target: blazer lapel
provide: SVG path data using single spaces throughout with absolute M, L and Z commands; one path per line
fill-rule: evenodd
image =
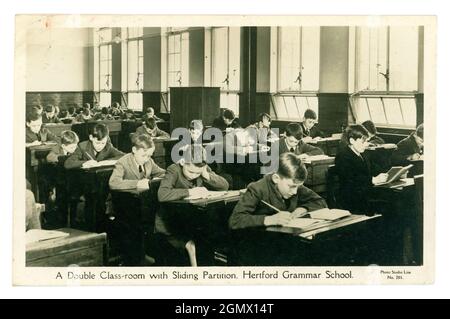
M 134 159 L 132 154 L 129 155 L 127 162 L 129 167 L 133 174 L 139 179 L 140 179 L 140 174 L 138 170 L 137 164 Z

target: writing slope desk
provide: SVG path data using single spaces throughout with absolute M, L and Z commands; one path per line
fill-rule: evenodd
M 266 227 L 264 233 L 271 233 L 274 240 L 279 241 L 289 241 L 293 247 L 298 247 L 299 252 L 302 249 L 301 258 L 295 261 L 296 265 L 303 266 L 326 266 L 367 265 L 372 263 L 376 263 L 379 252 L 374 250 L 374 243 L 380 230 L 381 215 L 368 216 L 364 215 L 355 215 L 351 215 L 335 221 L 325 221 L 314 224 L 303 229 L 287 227 Z

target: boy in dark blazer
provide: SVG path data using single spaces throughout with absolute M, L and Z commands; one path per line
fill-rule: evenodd
M 414 160 L 418 160 L 424 152 L 424 125 L 420 124 L 413 133 L 412 133 L 406 138 L 400 141 L 397 145 L 397 149 L 393 152 L 391 160 L 392 165 L 402 165 L 402 166 L 410 164 L 409 161 Z
M 150 180 L 154 178 L 159 178 L 164 176 L 165 170 L 161 168 L 155 163 L 151 157 L 155 149 L 155 146 L 150 136 L 145 134 L 135 134 L 132 139 L 132 152 L 125 155 L 118 160 L 109 181 L 109 185 L 112 190 L 129 189 L 148 189 Z
M 362 125 L 368 131 L 369 137 L 367 141 L 369 144 L 373 146 L 385 144 L 384 140 L 376 134 L 378 134 L 378 133 L 376 128 L 373 122 L 369 120 L 366 121 L 362 123 Z
M 88 141 L 81 142 L 73 154 L 65 161 L 64 166 L 67 169 L 78 168 L 82 167 L 87 168 L 96 166 L 100 161 L 114 159 L 118 159 L 124 155 L 124 153 L 116 149 L 111 143 L 109 137 L 109 130 L 105 124 L 96 124 L 93 128 Z
M 300 216 L 308 212 L 327 207 L 325 200 L 314 192 L 303 185 L 307 177 L 307 171 L 299 156 L 292 153 L 285 153 L 280 156 L 279 166 L 276 173 L 266 175 L 258 181 L 250 184 L 235 207 L 229 219 L 229 228 L 235 232 L 236 263 L 242 265 L 289 265 L 292 261 L 292 249 L 286 248 L 282 251 L 282 241 L 274 241 L 269 232 L 255 230 L 270 226 L 284 226 L 292 219 Z M 265 202 L 278 209 L 278 211 L 268 206 Z
M 189 196 L 197 198 L 207 197 L 208 190 L 223 191 L 228 190 L 229 186 L 227 181 L 222 177 L 213 172 L 206 163 L 204 150 L 201 146 L 197 147 L 188 145 L 185 149 L 185 156 L 179 162 L 169 166 L 158 190 L 158 198 L 160 202 L 168 202 L 182 199 Z M 187 216 L 183 215 L 183 212 L 170 210 L 163 206 L 156 214 L 155 227 L 155 232 L 163 236 L 173 249 L 177 251 L 179 255 L 183 255 L 184 251 L 187 251 L 190 263 L 193 266 L 197 265 L 194 239 L 199 226 L 195 220 L 193 220 L 191 215 Z
M 356 124 L 347 126 L 342 138 L 342 144 L 338 151 L 335 161 L 335 165 L 339 179 L 339 197 L 342 208 L 349 210 L 353 213 L 372 213 L 368 203 L 369 199 L 369 191 L 373 185 L 386 181 L 387 177 L 387 173 L 381 173 L 374 177 L 374 172 L 371 163 L 364 153 L 368 145 L 367 140 L 369 135 L 367 131 L 362 125 Z
M 46 158 L 48 163 L 58 163 L 58 157 L 62 156 L 66 156 L 70 155 L 74 153 L 79 143 L 79 139 L 76 133 L 72 131 L 63 131 L 61 134 L 61 143 L 53 147 L 51 151 L 48 154 Z
M 212 127 L 216 127 L 222 131 L 224 131 L 228 128 L 232 126 L 231 125 L 235 119 L 235 115 L 233 111 L 229 109 L 226 108 L 221 111 L 221 115 L 213 120 Z
M 156 121 L 153 117 L 149 117 L 151 118 L 146 118 L 144 124 L 136 129 L 136 134 L 147 134 L 151 137 L 167 138 L 167 140 L 171 136 L 166 132 L 158 128 Z
M 51 105 L 47 105 L 45 108 L 45 111 L 42 117 L 43 124 L 44 123 L 55 124 L 57 124 L 62 122 L 58 119 L 56 112 L 56 110 L 55 106 Z
M 302 160 L 306 159 L 309 156 L 316 155 L 320 155 L 324 154 L 323 150 L 317 147 L 307 144 L 302 141 L 303 131 L 300 124 L 296 123 L 290 123 L 286 126 L 285 133 L 285 137 L 280 138 L 278 142 L 279 152 L 280 155 L 284 153 L 289 152 L 299 155 Z
M 303 131 L 303 142 L 308 143 L 319 138 L 324 137 L 324 134 L 315 126 L 317 122 L 317 115 L 315 111 L 311 109 L 307 109 L 304 114 L 304 118 L 302 124 L 301 122 L 301 126 Z
M 37 110 L 33 108 L 26 114 L 26 146 L 39 145 L 44 142 L 53 141 L 57 142 L 58 138 L 46 128 L 43 126 L 41 114 L 40 116 Z

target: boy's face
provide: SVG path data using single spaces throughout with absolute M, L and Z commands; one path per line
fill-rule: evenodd
M 46 112 L 46 114 L 47 118 L 51 119 L 52 118 L 55 116 L 55 111 L 53 110 L 54 111 Z
M 74 153 L 77 147 L 77 143 L 74 143 L 70 144 L 66 144 L 68 145 L 63 144 L 61 145 L 64 151 L 65 151 L 69 154 L 70 154 Z
M 290 149 L 291 147 L 294 148 L 299 144 L 300 140 L 297 139 L 293 136 L 287 136 L 286 139 L 287 145 L 288 145 Z
M 202 129 L 190 129 L 190 134 L 193 141 L 196 141 L 201 137 L 202 133 Z
M 363 153 L 366 149 L 367 148 L 369 143 L 367 141 L 366 136 L 365 138 L 364 136 L 357 139 L 350 138 L 350 145 L 352 145 L 355 150 L 359 153 Z
M 233 119 L 228 119 L 224 117 L 223 116 L 224 123 L 227 125 L 231 125 L 231 124 L 233 121 Z
M 133 145 L 132 149 L 135 159 L 138 165 L 142 165 L 149 161 L 155 149 L 154 147 L 150 148 L 137 148 L 134 146 Z
M 26 123 L 27 127 L 29 127 L 32 132 L 36 134 L 41 130 L 42 124 L 42 120 L 40 117 L 38 120 L 32 121 Z
M 182 167 L 183 175 L 187 178 L 185 179 L 192 180 L 197 179 L 201 174 L 204 168 L 205 167 L 199 167 L 191 163 L 184 163 Z
M 269 119 L 264 117 L 260 123 L 260 128 L 269 128 L 271 123 Z
M 154 115 L 154 110 L 152 108 L 148 108 L 150 109 L 147 109 L 147 113 L 149 117 L 153 117 Z
M 146 128 L 147 132 L 151 135 L 154 135 L 156 132 L 156 127 L 152 128 L 154 129 L 149 128 L 146 124 Z
M 424 142 L 423 138 L 420 137 L 416 134 L 414 134 L 414 136 L 416 143 L 420 149 L 421 147 L 422 149 Z
M 306 119 L 305 119 L 304 123 L 307 129 L 311 129 L 315 124 L 317 122 L 313 119 L 308 118 Z
M 105 147 L 106 146 L 108 137 L 106 135 L 103 139 L 99 140 L 91 135 L 89 137 L 91 142 L 92 142 L 94 148 L 96 152 L 101 152 Z
M 291 178 L 285 178 L 277 174 L 273 174 L 273 180 L 277 186 L 277 188 L 280 193 L 284 199 L 288 199 L 295 195 L 297 192 L 299 186 L 303 185 L 303 182 L 295 181 Z

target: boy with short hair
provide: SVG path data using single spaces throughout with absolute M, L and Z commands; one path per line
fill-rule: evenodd
M 136 129 L 136 134 L 147 134 L 151 137 L 167 138 L 167 140 L 171 136 L 166 132 L 158 128 L 156 121 L 153 117 L 150 117 L 145 120 L 144 124 Z
M 324 136 L 323 132 L 320 131 L 315 125 L 317 122 L 317 115 L 315 111 L 311 109 L 307 109 L 304 114 L 304 118 L 302 123 L 301 121 L 301 127 L 303 131 L 303 140 L 306 144 L 314 140 L 316 140 Z
M 57 163 L 59 156 L 65 156 L 70 155 L 74 153 L 79 143 L 79 139 L 76 133 L 72 131 L 68 130 L 61 133 L 61 143 L 52 148 L 52 149 L 48 154 L 46 158 L 48 163 Z
M 308 188 L 302 185 L 307 177 L 307 170 L 299 157 L 292 153 L 285 153 L 280 156 L 279 166 L 276 173 L 268 174 L 258 181 L 251 183 L 236 205 L 229 219 L 229 229 L 234 230 L 240 230 L 240 233 L 235 233 L 236 257 L 236 263 L 246 265 L 253 264 L 257 265 L 280 264 L 288 265 L 291 261 L 293 249 L 284 252 L 278 242 L 274 242 L 268 233 L 263 231 L 255 233 L 253 231 L 259 228 L 270 226 L 284 226 L 294 218 L 299 217 L 305 213 L 327 207 L 325 200 Z M 269 204 L 279 210 L 277 211 L 269 206 Z
M 93 128 L 88 141 L 81 142 L 73 154 L 65 161 L 64 165 L 66 169 L 77 168 L 81 167 L 86 168 L 96 166 L 99 161 L 111 159 L 118 159 L 125 154 L 115 148 L 110 141 L 108 127 L 104 124 L 96 124 Z
M 410 160 L 416 160 L 420 159 L 424 152 L 424 125 L 420 124 L 415 131 L 411 133 L 408 137 L 400 141 L 397 145 L 397 149 L 393 152 L 391 160 L 392 165 L 408 165 Z
M 235 119 L 236 118 L 234 112 L 231 110 L 226 108 L 221 111 L 221 115 L 213 120 L 212 127 L 214 127 L 218 128 L 222 131 L 225 131 L 226 129 L 231 127 L 231 125 Z
M 57 124 L 62 122 L 57 118 L 56 114 L 56 110 L 55 106 L 51 105 L 47 105 L 45 109 L 45 111 L 42 117 L 43 124 L 44 123 L 50 123 Z
M 41 115 L 38 114 L 37 110 L 33 109 L 31 111 L 27 112 L 26 117 L 26 146 L 40 145 L 43 142 L 53 141 L 57 142 L 58 138 L 46 128 L 43 126 L 42 119 Z
M 205 162 L 206 155 L 201 145 L 187 146 L 184 150 L 185 157 L 178 162 L 169 166 L 158 190 L 158 200 L 161 202 L 168 202 L 182 199 L 189 196 L 199 198 L 206 197 L 208 190 L 225 191 L 229 188 L 228 182 L 222 177 L 213 172 Z M 161 234 L 167 239 L 168 243 L 179 252 L 187 250 L 191 264 L 196 266 L 195 253 L 195 243 L 192 241 L 194 229 L 197 225 L 191 218 L 192 216 L 183 216 L 182 212 L 175 212 L 163 207 L 157 212 L 155 222 L 155 232 Z M 192 227 L 186 226 L 188 223 Z
M 163 120 L 156 116 L 155 113 L 154 108 L 152 107 L 147 107 L 144 116 L 143 114 L 143 119 L 144 121 L 149 118 L 154 118 L 156 122 L 160 122 L 163 121 Z
M 280 155 L 284 153 L 289 152 L 299 155 L 302 160 L 306 159 L 308 156 L 319 155 L 324 154 L 323 150 L 317 147 L 304 143 L 302 139 L 303 131 L 301 125 L 297 123 L 290 123 L 286 126 L 285 133 L 285 137 L 280 138 L 279 142 L 279 153 Z
M 252 129 L 256 130 L 256 135 L 259 143 L 263 143 L 264 144 L 269 140 L 275 138 L 277 138 L 277 135 L 271 130 L 270 126 L 271 122 L 271 118 L 269 114 L 265 113 L 260 113 L 257 118 L 256 123 L 252 124 L 247 127 L 247 131 Z
M 125 155 L 118 160 L 109 181 L 109 185 L 112 190 L 129 189 L 149 189 L 149 181 L 154 178 L 159 178 L 164 176 L 165 170 L 161 168 L 155 163 L 151 157 L 155 149 L 154 143 L 150 136 L 146 134 L 134 134 L 132 138 L 132 152 Z

